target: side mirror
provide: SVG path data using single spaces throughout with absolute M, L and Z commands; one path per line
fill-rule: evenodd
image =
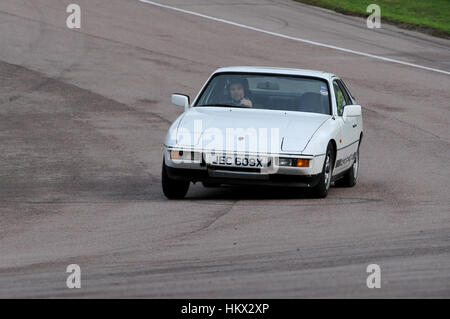
M 358 117 L 362 115 L 361 105 L 346 105 L 344 108 L 343 113 L 343 117 L 344 119 L 348 117 Z
M 175 94 L 177 93 L 173 94 L 172 95 L 172 104 L 179 106 L 184 107 L 184 108 L 186 112 L 189 108 L 190 103 L 189 98 L 189 96 L 181 94 Z

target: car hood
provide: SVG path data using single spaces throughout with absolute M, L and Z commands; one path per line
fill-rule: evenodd
M 286 111 L 220 107 L 194 107 L 184 114 L 177 131 L 177 146 L 200 148 L 206 150 L 262 152 L 302 152 L 317 129 L 332 116 L 322 114 Z

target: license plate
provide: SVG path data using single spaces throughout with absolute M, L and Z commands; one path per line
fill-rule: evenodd
M 267 157 L 248 156 L 244 155 L 243 156 L 239 155 L 215 154 L 210 154 L 207 157 L 207 163 L 211 165 L 217 166 L 240 167 L 259 168 L 263 168 L 267 167 L 268 159 Z

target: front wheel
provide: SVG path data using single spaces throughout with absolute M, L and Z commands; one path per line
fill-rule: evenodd
M 333 170 L 334 158 L 334 154 L 332 145 L 330 143 L 327 148 L 326 155 L 324 163 L 322 172 L 320 175 L 319 182 L 313 189 L 315 196 L 319 198 L 325 198 L 328 194 L 329 189 L 331 184 L 331 179 Z
M 162 182 L 162 187 L 164 195 L 169 199 L 180 199 L 184 198 L 188 191 L 190 183 L 189 181 L 178 180 L 172 179 L 168 176 L 164 162 L 163 161 L 162 170 L 162 174 L 161 178 Z
M 352 187 L 356 185 L 358 175 L 359 167 L 359 147 L 358 145 L 358 149 L 356 153 L 355 152 L 355 157 L 354 162 L 352 166 L 345 174 L 341 179 L 336 182 L 336 185 L 346 187 Z

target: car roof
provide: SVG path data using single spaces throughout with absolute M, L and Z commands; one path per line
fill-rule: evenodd
M 288 68 L 269 67 L 259 66 L 231 66 L 227 67 L 223 67 L 218 69 L 213 73 L 234 72 L 262 73 L 277 74 L 294 75 L 316 77 L 326 79 L 328 80 L 335 76 L 334 74 L 317 70 L 298 69 Z

